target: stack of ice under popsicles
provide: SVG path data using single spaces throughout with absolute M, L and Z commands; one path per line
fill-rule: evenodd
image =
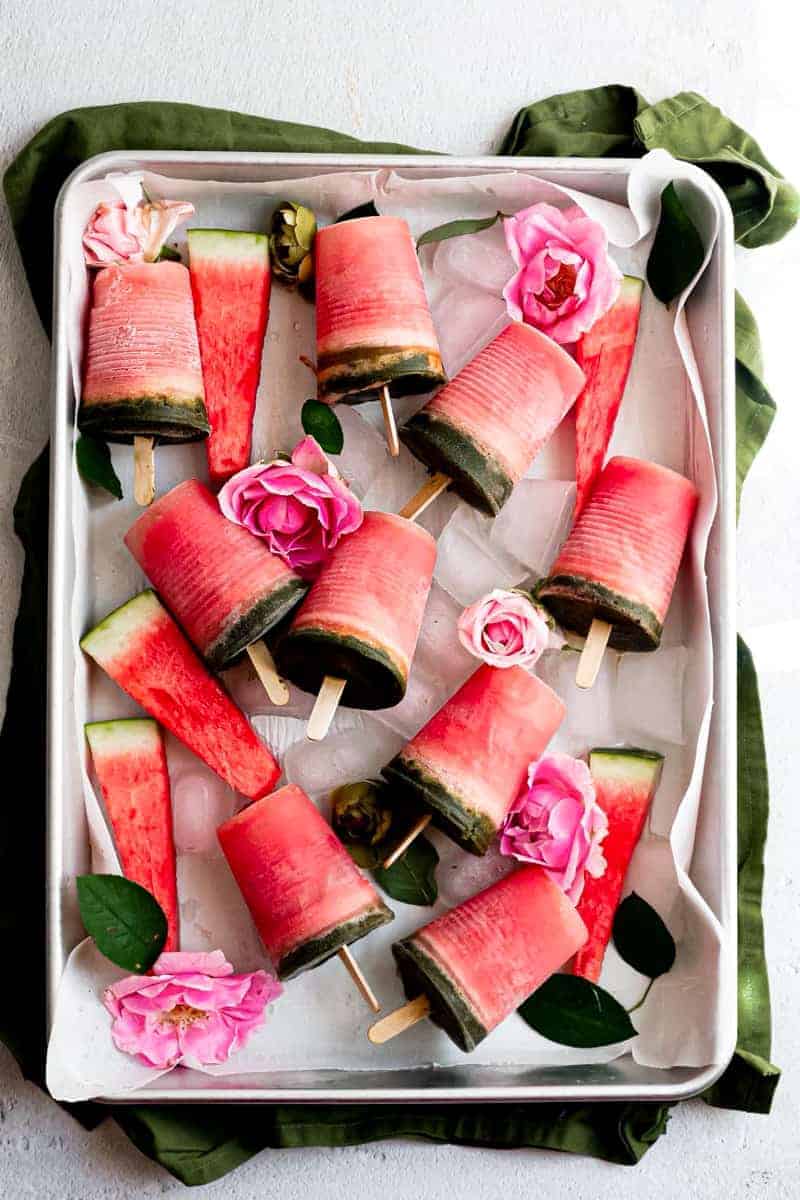
M 394 916 L 304 792 L 292 784 L 275 791 L 281 768 L 215 676 L 248 652 L 275 704 L 287 699 L 280 673 L 303 690 L 327 698 L 327 710 L 309 722 L 309 737 L 324 736 L 337 703 L 370 710 L 394 706 L 405 695 L 434 569 L 437 544 L 414 520 L 447 486 L 485 515 L 496 516 L 582 391 L 584 373 L 561 347 L 530 326 L 511 322 L 447 384 L 409 228 L 397 218 L 369 217 L 321 229 L 316 242 L 318 395 L 328 403 L 381 399 L 391 451 L 397 438 L 389 395 L 422 393 L 444 383 L 400 431 L 400 439 L 435 475 L 398 515 L 369 511 L 358 531 L 341 540 L 311 587 L 252 535 L 223 518 L 213 493 L 197 479 L 187 480 L 150 505 L 125 534 L 128 548 L 153 586 L 110 614 L 84 637 L 82 647 L 152 718 L 90 724 L 85 731 L 125 872 L 151 889 L 168 913 L 170 946 L 178 945 L 177 900 L 163 725 L 250 803 L 217 831 L 223 850 L 276 972 L 286 979 L 339 953 L 374 1009 L 378 1003 L 346 948 Z M 219 230 L 191 230 L 191 274 L 174 262 L 104 269 L 95 280 L 79 426 L 88 432 L 139 443 L 206 437 L 211 480 L 220 481 L 249 462 L 252 420 L 270 297 L 265 238 Z M 525 866 L 392 947 L 410 1004 L 372 1029 L 377 1044 L 428 1014 L 464 1050 L 470 1050 L 585 944 L 595 973 L 608 937 L 608 894 L 582 907 L 604 927 L 597 936 L 542 868 Z M 585 635 L 594 660 L 605 649 L 650 650 L 658 645 L 697 501 L 692 483 L 657 464 L 619 457 L 608 462 L 538 595 L 566 628 Z M 542 755 L 565 715 L 562 701 L 532 673 L 483 665 L 383 769 L 396 803 L 412 821 L 410 831 L 386 861 L 389 866 L 430 822 L 472 854 L 485 854 L 521 789 L 529 763 Z M 621 815 L 614 887 L 616 899 L 647 809 L 640 804 L 634 817 Z M 276 663 L 262 640 L 273 638 Z

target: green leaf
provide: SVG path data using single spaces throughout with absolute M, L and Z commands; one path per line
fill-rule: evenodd
M 655 296 L 667 305 L 688 286 L 702 264 L 704 256 L 703 244 L 699 233 L 685 209 L 674 186 L 672 182 L 666 186 L 661 195 L 661 212 L 659 222 L 647 265 L 647 281 Z
M 388 869 L 378 868 L 372 872 L 377 883 L 392 898 L 404 903 L 421 906 L 429 906 L 435 903 L 438 896 L 438 888 L 435 875 L 439 857 L 435 847 L 424 837 L 417 837 L 398 861 Z
M 616 949 L 625 962 L 644 975 L 654 979 L 668 972 L 674 964 L 676 953 L 675 943 L 663 920 L 651 905 L 634 892 L 629 895 L 618 907 L 613 923 L 613 938 Z
M 172 261 L 181 262 L 182 260 L 180 252 L 176 249 L 165 243 L 161 248 L 155 262 L 166 261 Z
M 344 434 L 338 418 L 332 406 L 312 398 L 304 403 L 301 414 L 302 427 L 306 433 L 314 437 L 324 452 L 332 454 L 338 454 L 342 452 L 344 441 Z
M 343 843 L 349 855 L 358 866 L 365 870 L 375 870 L 390 852 L 390 847 L 382 844 L 373 846 Z
M 346 212 L 337 218 L 335 223 L 341 223 L 349 220 L 377 216 L 379 215 L 378 210 L 371 200 Z
M 476 218 L 455 220 L 433 228 L 422 234 L 417 241 L 417 249 L 429 244 L 441 242 L 451 238 L 480 232 L 492 227 L 504 214 L 498 211 L 494 216 L 483 218 Z
M 104 489 L 119 500 L 123 497 L 121 483 L 114 470 L 108 445 L 92 437 L 80 435 L 76 444 L 76 460 L 80 475 L 90 485 Z
M 77 889 L 80 912 L 85 928 L 105 957 L 124 969 L 138 973 L 147 972 L 161 952 L 167 938 L 167 919 L 159 904 L 146 889 L 122 876 L 93 874 L 77 877 Z
M 535 1031 L 552 1041 L 575 1048 L 592 1048 L 619 1043 L 635 1036 L 637 1032 L 625 1010 L 612 995 L 597 985 L 583 978 L 564 974 L 552 975 L 517 1009 L 521 1016 Z

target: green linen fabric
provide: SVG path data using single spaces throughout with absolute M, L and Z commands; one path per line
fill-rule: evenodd
M 653 1103 L 587 1105 L 341 1106 L 119 1106 L 110 1112 L 135 1144 L 187 1185 L 215 1180 L 265 1147 L 347 1146 L 393 1136 L 415 1136 L 466 1145 L 548 1148 L 595 1156 L 617 1163 L 635 1164 L 666 1128 L 669 1105 Z M 3 806 L 0 816 L 0 922 L 10 959 L 25 975 L 27 987 L 0 992 L 0 1036 L 16 1056 L 27 1078 L 42 1082 L 44 1059 L 45 687 L 47 606 L 48 453 L 46 449 L 26 474 L 15 509 L 15 527 L 26 555 L 5 721 L 0 736 L 0 767 L 9 778 L 24 757 L 29 803 Z M 411 153 L 409 146 L 363 141 L 329 130 L 184 104 L 145 102 L 73 110 L 53 119 L 26 145 L 4 175 L 5 193 L 30 287 L 46 330 L 51 316 L 53 207 L 64 180 L 87 157 L 109 150 L 199 150 Z M 783 236 L 797 215 L 797 194 L 765 160 L 756 143 L 698 96 L 692 108 L 684 96 L 651 108 L 635 89 L 612 86 L 553 97 L 521 110 L 504 140 L 500 153 L 539 155 L 639 155 L 649 148 L 642 132 L 680 157 L 693 157 L 710 170 L 728 144 L 744 159 L 735 173 L 718 178 L 738 213 L 737 236 L 753 246 Z M 769 1064 L 769 999 L 761 919 L 762 855 L 768 816 L 767 781 L 757 684 L 751 658 L 742 643 L 739 661 L 739 797 L 740 849 L 739 907 L 740 959 L 739 1047 L 732 1063 L 708 1098 L 712 1103 L 757 1112 L 767 1111 L 780 1072 Z M 739 486 L 770 425 L 775 406 L 764 386 L 757 326 L 744 301 L 737 297 L 737 421 Z M 92 1104 L 69 1107 L 89 1127 L 108 1110 Z M 660 110 L 664 120 L 643 124 L 642 119 Z

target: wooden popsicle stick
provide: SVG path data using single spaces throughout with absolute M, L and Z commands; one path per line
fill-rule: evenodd
M 155 491 L 154 441 L 152 437 L 134 436 L 134 496 L 137 504 L 143 507 L 149 506 L 154 499 Z
M 598 674 L 609 638 L 612 631 L 612 625 L 595 617 L 592 622 L 581 653 L 576 674 L 576 685 L 582 689 L 588 689 L 592 687 Z
M 306 731 L 307 738 L 316 741 L 322 741 L 327 734 L 332 720 L 335 714 L 347 681 L 334 676 L 325 676 L 310 716 Z
M 444 473 L 436 472 L 400 510 L 398 515 L 410 520 L 416 520 L 422 513 L 451 483 L 451 478 Z
M 399 457 L 400 447 L 397 428 L 388 386 L 384 385 L 381 390 L 380 399 L 386 430 L 387 443 L 391 457 Z
M 346 945 L 338 950 L 338 956 L 346 968 L 359 991 L 366 1002 L 375 1013 L 380 1012 L 381 1006 L 359 966 Z
M 289 701 L 290 695 L 288 686 L 279 674 L 271 653 L 263 641 L 257 641 L 246 648 L 246 652 L 269 699 L 275 706 L 285 706 Z
M 426 813 L 418 819 L 403 839 L 389 854 L 382 864 L 382 869 L 387 869 L 393 865 L 402 855 L 416 838 L 421 834 L 428 825 L 432 819 L 432 813 Z
M 368 1031 L 368 1039 L 374 1044 L 379 1045 L 385 1043 L 414 1025 L 427 1016 L 430 1011 L 430 1004 L 427 996 L 422 994 L 372 1025 Z

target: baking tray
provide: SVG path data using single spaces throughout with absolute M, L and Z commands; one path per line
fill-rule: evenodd
M 627 178 L 635 160 L 474 157 L 162 152 L 113 152 L 87 160 L 64 184 L 55 211 L 48 675 L 48 738 L 47 995 L 49 1024 L 66 958 L 83 935 L 75 896 L 74 877 L 89 868 L 89 846 L 71 711 L 74 646 L 69 630 L 68 611 L 75 566 L 71 522 L 70 478 L 76 401 L 70 368 L 65 317 L 67 288 L 64 254 L 64 207 L 71 188 L 115 171 L 143 170 L 179 178 L 247 182 L 297 178 L 331 172 L 392 168 L 406 176 L 442 177 L 515 170 L 624 204 Z M 714 704 L 691 874 L 731 940 L 721 965 L 720 989 L 734 1003 L 736 984 L 736 820 L 735 443 L 733 229 L 725 194 L 705 175 L 698 183 L 719 213 L 720 233 L 706 269 L 687 304 L 686 315 L 706 396 L 710 436 L 719 493 L 719 507 L 710 536 L 706 565 L 714 652 Z M 175 1071 L 137 1092 L 103 1097 L 109 1102 L 368 1103 L 679 1100 L 701 1092 L 720 1076 L 735 1048 L 734 1028 L 719 1061 L 703 1067 L 650 1068 L 636 1063 L 629 1054 L 602 1065 L 515 1068 L 475 1065 L 383 1070 L 307 1070 L 215 1077 L 188 1070 Z

